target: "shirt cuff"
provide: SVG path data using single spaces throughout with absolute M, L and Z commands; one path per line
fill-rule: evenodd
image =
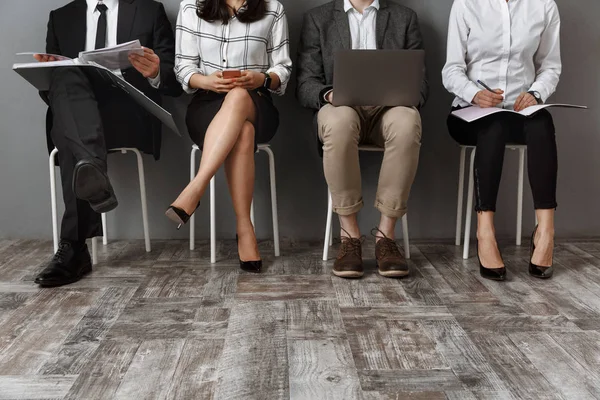
M 327 91 L 323 94 L 323 101 L 327 104 L 329 104 L 329 100 L 328 102 L 327 98 L 329 95 L 329 94 L 333 92 L 333 89 L 331 89 Z
M 148 78 L 148 81 L 153 88 L 158 89 L 160 88 L 161 82 L 161 78 L 160 69 L 159 67 L 159 71 L 156 77 L 154 78 Z
M 473 101 L 477 93 L 481 91 L 483 89 L 480 89 L 477 85 L 472 82 L 469 82 L 469 83 L 465 89 L 464 88 L 463 93 L 461 96 L 463 100 L 473 105 Z

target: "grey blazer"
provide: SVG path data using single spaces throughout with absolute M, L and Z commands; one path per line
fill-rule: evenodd
M 344 0 L 335 0 L 311 10 L 305 14 L 298 54 L 297 65 L 297 98 L 303 107 L 319 110 L 324 104 L 323 95 L 333 87 L 333 75 L 334 51 L 344 49 L 351 49 L 351 37 L 348 17 L 344 10 Z M 423 42 L 416 13 L 412 10 L 389 0 L 380 0 L 380 9 L 377 14 L 376 29 L 377 49 L 423 49 Z M 421 107 L 425 104 L 429 91 L 427 78 L 422 82 L 421 97 Z M 376 71 L 365 71 L 365 73 L 376 73 Z

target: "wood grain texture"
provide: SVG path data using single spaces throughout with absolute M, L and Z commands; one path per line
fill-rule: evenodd
M 332 399 L 351 399 L 362 400 L 363 398 L 360 382 L 353 362 L 350 348 L 345 340 L 337 339 L 327 340 L 288 340 L 289 386 L 291 400 Z
M 218 382 L 215 392 L 215 399 L 281 399 L 289 392 L 288 359 L 287 354 L 287 341 L 285 331 L 285 305 L 280 302 L 249 302 L 244 304 L 240 304 L 232 308 L 222 356 L 218 367 Z
M 0 400 L 29 400 L 60 399 L 65 396 L 75 381 L 78 376 L 72 375 L 58 375 L 54 376 L 48 375 L 44 376 L 36 375 L 27 375 L 9 376 L 5 375 L 0 377 Z
M 350 281 L 331 276 L 332 262 L 320 261 L 321 243 L 282 240 L 282 257 L 274 259 L 272 242 L 262 240 L 258 245 L 264 255 L 264 273 L 257 275 L 239 271 L 235 241 L 218 241 L 218 265 L 209 264 L 207 241 L 198 241 L 196 251 L 189 250 L 187 241 L 153 241 L 153 252 L 146 254 L 143 241 L 113 241 L 99 248 L 100 262 L 88 277 L 70 286 L 41 290 L 31 282 L 52 254 L 51 241 L 0 240 L 0 400 L 93 400 L 97 399 L 200 400 L 358 399 L 371 400 L 509 400 L 600 399 L 600 241 L 584 240 L 557 243 L 555 277 L 549 281 L 536 280 L 527 274 L 528 248 L 500 242 L 509 273 L 507 282 L 491 282 L 480 278 L 476 259 L 462 260 L 461 247 L 440 243 L 411 244 L 410 276 L 401 280 L 379 277 L 373 259 L 373 242 L 367 241 L 364 247 L 366 273 L 363 279 Z

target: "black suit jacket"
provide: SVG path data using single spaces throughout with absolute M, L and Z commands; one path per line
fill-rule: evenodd
M 120 0 L 117 33 L 117 44 L 139 39 L 143 47 L 151 48 L 160 58 L 161 62 L 160 69 L 161 81 L 159 89 L 153 88 L 145 77 L 132 67 L 123 71 L 123 78 L 140 90 L 158 104 L 162 103 L 161 94 L 177 96 L 183 92 L 175 77 L 174 70 L 175 42 L 173 30 L 162 3 L 151 0 Z M 108 147 L 136 147 L 145 152 L 154 155 L 157 160 L 160 155 L 161 133 L 161 122 L 131 100 L 123 96 L 115 112 L 102 113 Z M 85 49 L 87 0 L 75 0 L 61 8 L 51 12 L 49 18 L 46 45 L 46 52 L 74 58 Z M 52 123 L 52 113 L 49 109 L 47 116 L 47 133 L 49 149 L 54 148 L 50 134 Z

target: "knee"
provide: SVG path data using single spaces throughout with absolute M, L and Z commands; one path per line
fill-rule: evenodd
M 224 107 L 230 107 L 242 109 L 249 109 L 252 105 L 252 100 L 248 90 L 240 88 L 235 88 L 228 92 L 225 98 Z
M 325 106 L 318 114 L 319 135 L 323 144 L 333 143 L 336 145 L 342 145 L 355 142 L 358 143 L 361 128 L 360 124 L 360 120 L 355 110 L 350 107 L 341 107 Z
M 546 110 L 542 110 L 532 119 L 528 121 L 527 134 L 528 138 L 555 138 L 555 128 L 551 114 Z
M 384 130 L 386 144 L 410 145 L 416 143 L 420 144 L 422 135 L 422 126 L 420 114 L 416 109 L 403 107 L 396 107 L 387 111 L 383 123 L 383 132 Z

